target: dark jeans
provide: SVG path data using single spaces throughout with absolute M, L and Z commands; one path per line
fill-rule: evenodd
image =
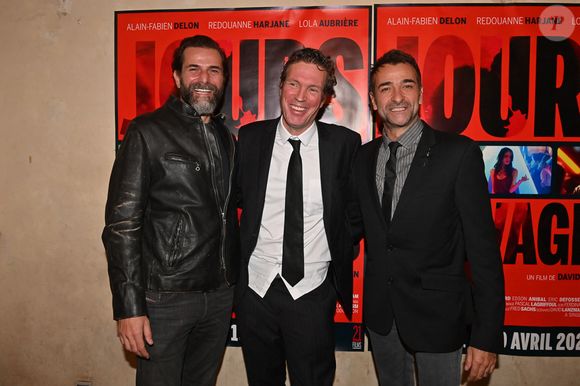
M 336 301 L 336 292 L 328 277 L 318 288 L 295 300 L 290 295 L 281 279 L 275 279 L 263 299 L 248 287 L 238 305 L 237 318 L 241 344 L 248 380 L 250 386 L 284 386 L 286 376 L 286 361 L 292 386 L 332 386 L 336 367 L 334 352 L 335 347 L 333 319 Z
M 189 292 L 169 293 L 147 292 L 146 296 L 148 312 L 152 330 L 154 344 L 147 347 L 151 359 L 138 358 L 137 377 L 137 386 L 172 386 L 215 385 L 218 370 L 222 360 L 230 324 L 233 296 L 233 288 L 225 288 L 210 292 Z
M 462 349 L 447 353 L 410 352 L 401 341 L 394 322 L 392 329 L 386 336 L 367 329 L 372 347 L 372 354 L 380 386 L 415 386 L 414 371 L 414 365 L 416 369 L 418 386 L 460 386 Z

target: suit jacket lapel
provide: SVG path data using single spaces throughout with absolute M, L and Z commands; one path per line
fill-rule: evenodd
M 370 157 L 369 162 L 366 163 L 368 166 L 365 172 L 368 173 L 366 177 L 362 183 L 367 183 L 368 185 L 367 192 L 374 192 L 372 199 L 377 213 L 381 213 L 380 217 L 382 218 L 382 225 L 386 228 L 386 223 L 382 214 L 382 208 L 376 185 L 376 171 L 377 167 L 378 155 L 380 148 L 382 144 L 382 137 L 378 137 L 370 143 L 371 148 L 368 156 Z
M 333 149 L 330 130 L 328 126 L 321 122 L 317 122 L 317 127 L 319 143 L 319 159 L 320 163 L 321 185 L 323 208 L 323 216 L 325 220 L 329 218 L 332 210 L 332 202 L 333 180 L 332 176 L 335 175 L 336 162 L 333 161 Z
M 424 124 L 422 135 L 420 139 L 404 185 L 403 186 L 399 200 L 393 216 L 392 222 L 393 224 L 409 202 L 409 197 L 412 196 L 413 192 L 420 190 L 426 169 L 427 163 L 429 160 L 431 149 L 436 144 L 435 136 L 433 129 Z
M 272 121 L 268 121 L 266 126 L 263 129 L 263 134 L 258 137 L 260 141 L 258 150 L 259 152 L 259 163 L 257 173 L 258 196 L 260 208 L 259 209 L 260 217 L 263 210 L 265 199 L 268 176 L 270 167 L 277 126 L 279 120 L 274 120 Z

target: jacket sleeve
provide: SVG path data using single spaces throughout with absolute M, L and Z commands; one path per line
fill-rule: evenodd
M 348 190 L 347 194 L 348 200 L 346 211 L 350 233 L 352 237 L 353 244 L 357 247 L 364 234 L 361 212 L 358 195 L 358 184 L 360 183 L 357 179 L 358 177 L 357 166 L 360 156 L 360 152 L 357 150 L 354 156 L 349 175 Z M 359 254 L 355 253 L 355 259 Z
M 347 201 L 346 209 L 347 223 L 353 244 L 356 248 L 354 258 L 358 257 L 358 244 L 359 244 L 363 234 L 362 227 L 362 218 L 360 213 L 360 209 L 357 197 L 357 186 L 355 168 L 361 144 L 360 135 L 357 134 L 356 138 L 353 142 L 353 146 L 349 162 L 349 177 L 346 195 Z
M 464 234 L 466 252 L 472 278 L 472 289 L 474 308 L 474 317 L 469 345 L 490 352 L 497 352 L 500 348 L 505 306 L 503 268 L 493 221 L 484 170 L 484 166 L 480 149 L 474 142 L 470 142 L 461 162 L 458 176 L 455 186 L 455 195 Z
M 145 209 L 147 204 L 150 179 L 150 170 L 147 145 L 140 131 L 136 129 L 135 124 L 131 124 L 117 155 L 113 168 L 110 180 L 108 196 L 105 213 L 105 227 L 102 234 L 102 238 L 106 252 L 108 264 L 108 271 L 113 299 L 113 313 L 116 320 L 137 316 L 146 315 L 144 287 L 144 276 L 141 270 L 143 224 Z

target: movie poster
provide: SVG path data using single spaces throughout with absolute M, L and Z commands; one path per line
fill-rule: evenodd
M 117 144 L 122 140 L 129 122 L 136 116 L 161 106 L 174 90 L 171 69 L 172 54 L 182 38 L 197 34 L 205 34 L 218 41 L 228 56 L 230 77 L 222 110 L 226 117 L 226 123 L 235 135 L 242 125 L 258 120 L 279 117 L 279 77 L 286 58 L 295 50 L 306 46 L 317 48 L 335 59 L 337 67 L 336 97 L 331 102 L 321 120 L 326 122 L 340 124 L 360 133 L 364 143 L 371 138 L 367 80 L 370 55 L 371 6 L 348 7 L 263 8 L 197 10 L 125 11 L 115 12 L 116 44 L 116 131 Z M 360 255 L 354 262 L 353 320 L 349 322 L 338 305 L 335 319 L 337 328 L 337 350 L 364 351 L 362 324 L 362 285 L 363 259 Z M 234 319 L 230 343 L 234 345 L 239 343 Z
M 424 92 L 421 113 L 423 119 L 436 129 L 463 134 L 479 142 L 483 153 L 494 219 L 502 256 L 506 283 L 506 326 L 504 330 L 504 353 L 518 355 L 580 356 L 580 46 L 580 7 L 576 5 L 449 5 L 441 6 L 407 6 L 375 5 L 375 58 L 392 48 L 402 49 L 415 56 L 422 71 Z M 503 161 L 511 164 L 509 183 L 499 177 Z

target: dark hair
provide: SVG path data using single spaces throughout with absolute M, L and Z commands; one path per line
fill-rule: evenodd
M 422 82 L 420 70 L 416 61 L 414 57 L 407 53 L 403 51 L 396 49 L 392 49 L 381 56 L 374 64 L 371 69 L 370 74 L 370 82 L 371 80 L 370 88 L 372 91 L 375 76 L 379 69 L 383 66 L 387 64 L 394 65 L 403 63 L 408 64 L 412 66 L 416 73 L 419 88 L 422 87 Z
M 323 92 L 326 97 L 334 97 L 335 95 L 334 87 L 337 83 L 335 73 L 335 65 L 331 58 L 325 55 L 319 50 L 311 48 L 303 48 L 292 53 L 288 60 L 284 66 L 280 78 L 280 88 L 286 80 L 288 69 L 293 63 L 301 62 L 315 64 L 319 70 L 326 72 L 326 80 L 323 88 Z
M 228 71 L 227 58 L 223 50 L 216 41 L 209 37 L 204 35 L 196 35 L 190 37 L 184 38 L 174 52 L 172 66 L 172 70 L 180 73 L 183 65 L 183 54 L 186 49 L 191 47 L 195 47 L 213 49 L 217 51 L 221 57 L 224 76 L 227 80 L 229 74 Z
M 505 154 L 509 152 L 511 153 L 511 157 L 510 164 L 506 166 L 505 167 L 505 174 L 511 178 L 513 170 L 513 157 L 514 153 L 513 152 L 510 148 L 505 147 L 500 150 L 497 157 L 497 160 L 494 166 L 494 169 L 496 173 L 500 171 L 500 169 L 504 166 L 503 161 Z

